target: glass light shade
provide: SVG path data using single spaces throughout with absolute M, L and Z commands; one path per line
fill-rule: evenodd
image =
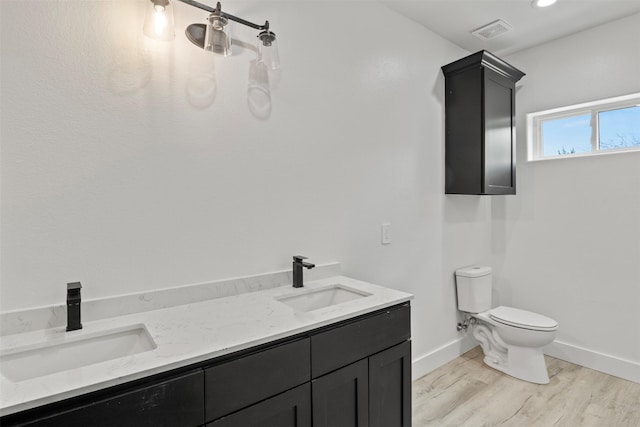
M 204 50 L 220 54 L 224 56 L 230 56 L 232 52 L 231 47 L 231 38 L 225 30 L 225 27 L 228 22 L 226 18 L 213 14 L 208 17 L 208 22 L 206 28 L 205 41 Z
M 152 39 L 164 41 L 172 41 L 175 37 L 174 20 L 173 7 L 169 0 L 151 0 L 146 3 L 148 4 L 145 15 L 145 20 L 143 28 L 144 34 Z
M 272 70 L 278 70 L 280 67 L 279 52 L 278 54 L 277 41 L 274 33 L 268 32 L 269 37 L 263 37 L 264 33 L 258 36 L 259 39 L 257 43 L 257 61 L 264 64 L 267 69 Z

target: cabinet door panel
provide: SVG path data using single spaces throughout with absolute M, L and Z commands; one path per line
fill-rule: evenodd
M 311 386 L 307 383 L 279 395 L 207 424 L 207 427 L 311 427 Z
M 483 132 L 482 109 L 482 90 L 483 72 L 480 68 L 466 72 L 453 75 L 447 78 L 445 83 L 446 87 L 445 144 L 445 193 L 450 194 L 478 194 L 482 192 L 481 180 L 483 171 L 482 167 L 483 149 L 482 145 L 479 141 L 479 136 Z
M 407 341 L 373 356 L 369 358 L 370 414 L 370 427 L 411 427 L 411 342 Z
M 487 71 L 485 75 L 485 146 L 484 161 L 485 165 L 484 180 L 484 193 L 500 193 L 511 192 L 515 185 L 514 180 L 514 172 L 515 168 L 514 161 L 513 114 L 513 83 L 501 83 L 497 78 L 492 78 L 491 73 Z
M 369 423 L 368 392 L 368 361 L 365 359 L 312 381 L 313 421 L 314 427 L 368 427 Z

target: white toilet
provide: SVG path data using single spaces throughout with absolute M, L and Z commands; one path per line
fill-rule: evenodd
M 556 336 L 558 324 L 555 320 L 542 315 L 519 309 L 503 306 L 491 308 L 492 281 L 491 280 L 491 267 L 469 267 L 456 270 L 456 284 L 459 310 L 467 313 L 477 321 L 470 322 L 474 338 L 479 341 L 484 353 L 484 363 L 514 377 L 527 381 L 540 384 L 547 384 L 549 380 L 542 347 L 552 342 Z

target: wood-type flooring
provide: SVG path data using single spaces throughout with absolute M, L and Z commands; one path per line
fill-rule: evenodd
M 412 383 L 412 394 L 413 427 L 479 427 L 484 426 L 553 427 L 640 427 L 640 384 L 628 381 L 557 359 L 545 356 L 551 383 L 544 385 L 538 385 L 515 379 L 484 364 L 481 348 L 477 347 Z

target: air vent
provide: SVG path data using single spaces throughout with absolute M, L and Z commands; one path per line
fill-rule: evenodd
M 472 32 L 473 35 L 483 40 L 489 40 L 499 36 L 511 30 L 512 26 L 506 22 L 500 19 L 492 22 L 473 31 Z

